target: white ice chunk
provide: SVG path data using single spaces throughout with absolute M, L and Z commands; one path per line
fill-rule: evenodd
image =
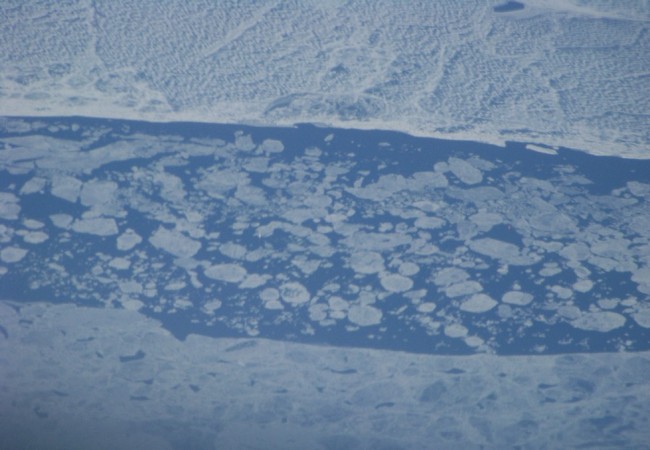
M 123 251 L 127 251 L 131 249 L 141 242 L 142 238 L 132 229 L 128 229 L 117 238 L 117 249 Z
M 23 237 L 23 239 L 26 243 L 35 244 L 39 244 L 46 241 L 49 237 L 45 232 L 39 231 L 34 231 L 26 233 Z
M 107 203 L 112 200 L 119 186 L 115 182 L 109 181 L 92 180 L 87 182 L 82 186 L 80 194 L 80 200 L 83 205 L 88 206 L 93 206 Z
M 46 185 L 48 181 L 44 178 L 38 177 L 33 177 L 24 184 L 21 189 L 20 192 L 21 195 L 25 195 L 30 194 L 42 192 Z
M 262 142 L 261 147 L 262 151 L 266 152 L 267 153 L 279 153 L 283 151 L 284 150 L 284 146 L 282 142 L 278 140 L 268 139 L 267 139 Z
M 571 305 L 566 305 L 558 308 L 557 312 L 560 316 L 570 320 L 574 320 L 580 317 L 582 312 L 578 307 Z
M 231 242 L 226 242 L 219 247 L 219 251 L 226 256 L 233 259 L 242 259 L 246 256 L 247 250 L 243 245 L 238 244 Z
M 226 264 L 219 264 L 213 265 L 206 269 L 204 271 L 205 276 L 215 280 L 233 283 L 239 283 L 246 277 L 247 273 L 246 269 L 236 264 L 224 263 Z
M 448 160 L 449 170 L 463 183 L 471 185 L 479 183 L 483 180 L 482 172 L 466 161 L 455 157 L 450 157 Z
M 380 283 L 386 291 L 395 293 L 398 292 L 403 292 L 407 291 L 411 289 L 413 285 L 413 281 L 409 278 L 399 274 L 384 274 L 386 273 L 380 275 Z
M 209 315 L 213 315 L 215 311 L 219 309 L 223 305 L 221 301 L 217 299 L 207 301 L 203 306 L 202 309 L 205 313 Z
M 327 318 L 327 305 L 320 303 L 313 304 L 308 308 L 309 316 L 310 320 L 314 321 L 319 322 Z
M 646 307 L 632 314 L 633 318 L 638 325 L 644 328 L 650 328 L 650 308 Z
M 502 223 L 503 219 L 501 215 L 496 213 L 481 211 L 477 213 L 470 216 L 469 219 L 474 223 L 482 230 L 486 231 L 497 225 Z
M 463 311 L 473 313 L 483 313 L 490 310 L 496 306 L 497 302 L 489 296 L 483 293 L 479 293 L 474 295 L 460 305 L 460 309 Z
M 25 219 L 23 223 L 24 223 L 25 227 L 29 228 L 34 230 L 43 228 L 46 225 L 42 222 L 37 220 L 31 219 Z
M 559 252 L 560 255 L 567 259 L 571 261 L 581 261 L 587 259 L 591 253 L 589 247 L 585 243 L 580 242 L 574 243 L 568 245 Z
M 468 333 L 468 329 L 462 325 L 458 324 L 449 324 L 444 329 L 444 334 L 449 337 L 454 338 L 461 338 L 466 337 Z
M 266 283 L 270 276 L 265 275 L 255 274 L 248 274 L 239 286 L 240 288 L 253 289 L 262 286 Z
M 306 303 L 310 299 L 310 295 L 307 289 L 301 284 L 297 282 L 289 282 L 280 286 L 280 294 L 283 300 L 288 303 L 295 305 Z
M 475 281 L 468 281 L 459 283 L 449 286 L 445 288 L 445 292 L 447 296 L 452 298 L 474 294 L 482 291 L 483 289 L 481 284 Z
M 260 299 L 264 302 L 268 302 L 278 300 L 280 296 L 280 294 L 278 290 L 274 288 L 266 288 L 261 291 L 259 295 Z
M 608 332 L 621 327 L 625 324 L 626 320 L 623 315 L 609 311 L 600 311 L 596 312 L 588 312 L 584 313 L 577 319 L 570 322 L 573 327 L 584 330 L 602 332 Z
M 417 218 L 414 224 L 416 227 L 426 229 L 435 229 L 440 228 L 446 224 L 445 220 L 437 217 L 431 216 L 424 217 Z
M 404 276 L 411 276 L 415 275 L 419 272 L 420 268 L 418 265 L 412 262 L 405 262 L 401 264 L 400 265 L 398 269 L 399 273 Z
M 477 336 L 467 336 L 464 340 L 465 343 L 470 347 L 479 347 L 484 344 L 484 340 L 481 338 Z
M 282 303 L 278 300 L 270 300 L 272 301 L 265 302 L 264 307 L 269 310 L 280 310 L 284 309 L 284 307 Z
M 90 234 L 101 236 L 109 236 L 117 234 L 119 230 L 114 219 L 99 217 L 97 218 L 91 218 L 78 220 L 73 223 L 72 228 L 75 232 Z
M 131 263 L 128 259 L 120 257 L 115 257 L 117 258 L 114 258 L 108 263 L 109 267 L 113 268 L 117 270 L 126 270 L 130 268 L 131 264 Z
M 155 231 L 149 239 L 149 242 L 155 247 L 163 250 L 179 258 L 189 258 L 195 255 L 201 248 L 201 243 L 187 237 L 180 232 L 173 230 L 169 230 L 161 226 Z
M 565 300 L 571 298 L 573 294 L 572 290 L 562 286 L 556 285 L 550 287 L 550 290 L 556 294 L 560 299 L 564 299 Z
M 528 305 L 532 301 L 534 297 L 530 294 L 525 292 L 517 291 L 509 291 L 502 296 L 502 302 L 519 306 L 523 306 Z
M 0 259 L 5 263 L 15 263 L 21 261 L 25 257 L 28 252 L 27 250 L 15 246 L 11 246 L 5 248 L 0 251 Z
M 52 222 L 56 227 L 64 229 L 68 229 L 73 221 L 73 217 L 67 214 L 53 214 L 49 216 L 49 217 Z
M 644 267 L 637 270 L 633 273 L 631 278 L 635 283 L 642 284 L 650 284 L 650 267 Z
M 545 146 L 533 144 L 526 144 L 526 149 L 534 151 L 540 153 L 552 155 L 558 155 L 557 151 L 553 148 Z
M 0 219 L 11 220 L 15 220 L 18 218 L 21 208 L 19 204 L 18 205 L 19 199 L 13 193 L 5 192 L 0 192 Z
M 143 291 L 142 285 L 136 281 L 132 280 L 125 280 L 127 281 L 122 281 L 118 283 L 120 289 L 123 293 L 128 294 L 141 294 Z
M 518 246 L 510 243 L 491 238 L 486 238 L 473 241 L 468 246 L 475 252 L 500 260 L 505 263 L 513 265 L 530 265 L 535 263 L 540 258 L 521 254 Z
M 77 201 L 82 184 L 82 182 L 75 178 L 70 176 L 62 176 L 58 175 L 53 177 L 52 182 L 51 191 L 52 195 L 63 199 L 73 203 Z
M 348 309 L 349 305 L 347 301 L 340 297 L 336 296 L 333 296 L 328 299 L 328 305 L 331 310 L 336 311 L 343 311 Z
M 383 315 L 380 309 L 367 305 L 353 305 L 350 309 L 348 313 L 348 320 L 353 323 L 359 326 L 369 326 L 376 325 L 380 323 Z
M 436 285 L 441 286 L 446 286 L 458 283 L 465 280 L 469 278 L 469 274 L 465 270 L 455 267 L 449 267 L 436 271 L 433 275 L 433 281 Z
M 356 273 L 369 274 L 380 272 L 384 269 L 384 264 L 383 257 L 378 252 L 358 252 L 352 254 L 349 261 L 351 267 Z
M 423 302 L 425 303 L 420 303 L 417 307 L 417 311 L 421 313 L 425 313 L 426 314 L 431 312 L 434 311 L 437 305 L 435 303 L 431 302 Z

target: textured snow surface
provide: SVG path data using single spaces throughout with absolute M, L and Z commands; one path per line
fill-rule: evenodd
M 139 119 L 278 124 L 318 122 L 347 127 L 394 129 L 421 135 L 501 143 L 507 140 L 537 143 L 529 148 L 551 154 L 556 146 L 574 147 L 593 153 L 648 159 L 650 95 L 650 9 L 646 1 L 574 1 L 531 0 L 521 9 L 503 13 L 490 1 L 373 1 L 369 2 L 291 1 L 200 2 L 144 0 L 136 2 L 42 2 L 18 0 L 0 3 L 0 115 L 80 115 Z M 477 172 L 452 162 L 452 170 L 468 184 L 479 181 Z M 60 195 L 72 199 L 78 194 L 73 184 L 61 185 Z M 268 151 L 283 151 L 277 143 L 267 142 Z
M 5 448 L 101 449 L 253 449 L 292 450 L 369 449 L 584 448 L 647 449 L 650 438 L 648 422 L 650 356 L 647 352 L 501 357 L 490 355 L 459 356 L 417 355 L 398 352 L 318 346 L 258 339 L 215 339 L 191 334 L 185 341 L 176 340 L 155 321 L 126 309 L 93 309 L 73 305 L 0 302 L 0 434 Z M 467 332 L 461 325 L 449 325 L 445 332 L 460 337 Z M 373 322 L 372 311 L 354 312 L 361 322 Z M 218 302 L 204 307 L 219 308 Z

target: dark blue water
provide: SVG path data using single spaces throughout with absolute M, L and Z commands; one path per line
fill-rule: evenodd
M 525 4 L 517 1 L 508 1 L 504 3 L 493 7 L 494 12 L 499 13 L 504 13 L 522 10 L 525 8 Z

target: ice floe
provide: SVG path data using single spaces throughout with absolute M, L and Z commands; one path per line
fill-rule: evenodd
M 362 327 L 380 324 L 383 314 L 380 309 L 367 305 L 352 305 L 347 314 L 348 320 L 353 323 Z
M 164 227 L 160 227 L 150 236 L 149 241 L 153 246 L 161 249 L 179 258 L 188 258 L 193 256 L 200 250 L 202 246 L 200 242 L 187 237 L 178 231 L 170 230 Z
M 576 319 L 571 321 L 571 325 L 577 328 L 585 330 L 601 332 L 605 333 L 621 327 L 625 325 L 626 319 L 623 315 L 614 312 L 606 311 L 599 311 L 597 312 L 586 312 Z

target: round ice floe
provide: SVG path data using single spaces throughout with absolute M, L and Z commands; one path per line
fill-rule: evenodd
M 342 298 L 337 296 L 333 296 L 328 299 L 328 305 L 331 310 L 336 311 L 340 311 L 347 310 L 349 306 L 348 302 Z
M 449 337 L 454 338 L 461 338 L 467 336 L 468 332 L 467 328 L 459 324 L 449 324 L 444 329 L 444 334 Z
M 66 229 L 70 226 L 73 221 L 73 217 L 67 214 L 53 214 L 49 216 L 49 217 L 52 222 L 56 227 Z
M 269 153 L 279 153 L 283 151 L 284 150 L 284 146 L 282 142 L 278 140 L 268 139 L 267 139 L 262 142 L 261 147 L 262 151 Z
M 39 231 L 33 231 L 35 232 L 30 232 L 26 233 L 23 237 L 23 239 L 26 243 L 35 244 L 39 244 L 46 241 L 49 237 L 45 232 Z
M 645 308 L 638 311 L 632 315 L 633 318 L 638 325 L 644 328 L 650 328 L 650 308 Z
M 131 249 L 142 241 L 142 239 L 135 231 L 131 229 L 127 229 L 126 231 L 117 238 L 117 249 L 122 251 L 126 251 Z
M 413 285 L 413 281 L 409 278 L 399 274 L 382 274 L 380 277 L 380 283 L 385 290 L 389 292 L 403 292 L 407 291 L 411 289 Z
M 560 306 L 557 311 L 560 316 L 570 320 L 575 320 L 581 316 L 581 310 L 577 307 L 572 305 Z
M 360 252 L 352 254 L 349 260 L 350 267 L 357 273 L 368 274 L 376 273 L 382 271 L 384 267 L 383 257 L 378 252 Z
M 593 286 L 593 282 L 589 280 L 585 279 L 583 279 L 576 281 L 572 286 L 574 290 L 580 292 L 585 293 L 591 290 Z
M 478 347 L 482 345 L 483 345 L 484 341 L 483 339 L 477 336 L 467 336 L 464 341 L 469 347 Z
M 418 265 L 414 263 L 410 262 L 405 262 L 401 264 L 400 265 L 398 270 L 401 275 L 406 276 L 412 276 L 418 273 L 420 269 Z
M 262 301 L 267 302 L 278 300 L 280 296 L 280 294 L 278 290 L 274 288 L 265 288 L 260 292 L 259 296 Z
M 297 282 L 289 282 L 280 286 L 280 294 L 283 300 L 288 303 L 296 305 L 306 303 L 310 299 L 310 295 L 307 289 L 301 284 Z
M 247 273 L 246 269 L 236 264 L 215 264 L 204 270 L 205 276 L 215 280 L 233 283 L 237 283 L 242 281 L 246 277 Z
M 608 332 L 621 327 L 625 324 L 626 320 L 623 315 L 613 312 L 608 311 L 588 312 L 583 314 L 577 319 L 570 322 L 573 327 L 589 331 Z
M 432 302 L 426 302 L 419 304 L 417 307 L 417 311 L 421 313 L 429 313 L 435 310 L 436 306 L 436 304 Z
M 449 286 L 445 288 L 445 292 L 447 296 L 452 298 L 474 294 L 482 291 L 483 289 L 482 285 L 475 281 L 468 281 L 459 283 Z
M 462 311 L 473 313 L 483 313 L 490 310 L 496 306 L 497 302 L 489 296 L 483 293 L 479 293 L 474 295 L 467 300 L 462 303 L 460 307 Z
M 533 296 L 531 294 L 519 291 L 510 291 L 505 293 L 502 298 L 502 302 L 506 303 L 520 306 L 524 306 L 528 304 L 533 300 Z
M 131 264 L 129 260 L 125 258 L 119 257 L 115 257 L 117 258 L 114 258 L 108 263 L 109 267 L 113 268 L 117 270 L 124 270 L 129 269 L 129 268 Z
M 327 305 L 320 303 L 312 304 L 308 309 L 309 317 L 311 321 L 319 322 L 327 318 Z
M 25 227 L 31 229 L 35 230 L 38 229 L 43 228 L 45 224 L 42 222 L 37 220 L 31 219 L 25 219 L 23 223 L 24 223 Z
M 639 269 L 634 272 L 631 278 L 632 280 L 633 281 L 639 284 L 650 284 L 650 267 L 644 267 Z
M 268 275 L 252 274 L 248 274 L 245 279 L 240 285 L 241 288 L 254 289 L 264 285 L 270 277 Z
M 265 302 L 264 307 L 269 310 L 280 310 L 284 309 L 284 307 L 282 303 L 278 300 L 273 300 L 271 301 Z
M 370 326 L 380 324 L 383 313 L 380 310 L 374 307 L 367 305 L 355 305 L 350 308 L 348 315 L 348 320 L 353 323 L 360 326 Z
M 138 300 L 129 298 L 130 297 L 125 297 L 120 300 L 121 305 L 124 309 L 130 311 L 137 311 L 143 308 L 145 305 L 144 303 Z
M 6 263 L 14 263 L 18 262 L 23 259 L 26 255 L 28 251 L 24 249 L 17 247 L 12 246 L 5 248 L 0 251 L 0 260 Z

